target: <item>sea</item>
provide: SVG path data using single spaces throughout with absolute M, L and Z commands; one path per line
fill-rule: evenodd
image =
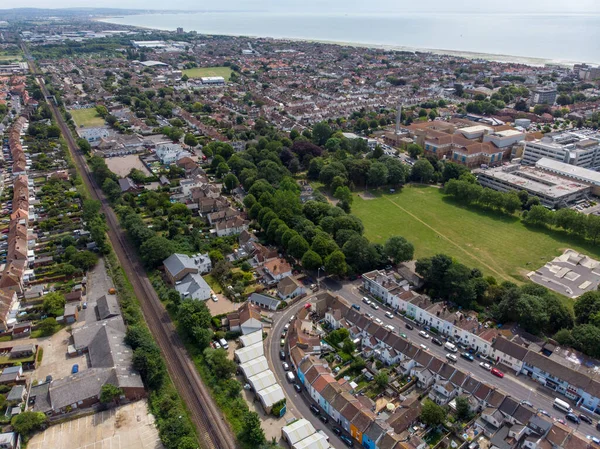
M 501 61 L 518 62 L 535 65 L 552 64 L 571 65 L 575 63 L 600 64 L 600 14 L 555 14 L 533 13 L 526 14 L 476 13 L 457 14 L 453 13 L 430 14 L 420 13 L 371 13 L 367 14 L 343 13 L 287 13 L 226 11 L 222 12 L 171 13 L 129 15 L 122 17 L 103 18 L 104 22 L 164 30 L 174 30 L 178 27 L 208 35 L 226 35 L 315 41 L 404 50 L 421 50 Z

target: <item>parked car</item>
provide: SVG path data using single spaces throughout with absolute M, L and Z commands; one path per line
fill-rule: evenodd
M 388 324 L 388 325 L 385 326 L 385 328 L 391 332 L 394 332 L 395 330 L 394 326 Z
M 378 324 L 380 325 L 384 324 L 383 323 L 381 319 L 377 318 L 376 317 L 374 321 Z
M 407 339 L 407 335 L 404 333 L 400 333 L 400 336 L 406 339 Z
M 360 311 L 360 305 L 356 304 L 352 304 L 352 306 L 351 307 L 356 310 L 359 311 Z
M 386 317 L 391 319 L 395 318 L 394 317 L 393 313 L 392 313 L 388 311 L 385 314 Z
M 367 312 L 366 314 L 365 312 L 365 316 L 370 319 L 374 318 L 373 317 L 373 316 L 372 314 Z
M 480 362 L 479 365 L 482 368 L 488 371 L 492 370 L 491 369 L 491 365 L 488 365 L 490 364 L 484 362 Z
M 285 346 L 285 339 L 281 339 L 280 341 L 280 345 L 281 347 Z
M 370 307 L 375 310 L 378 310 L 379 308 L 379 307 L 375 302 L 371 302 Z
M 320 415 L 320 411 L 318 407 L 314 405 L 311 404 L 310 407 L 311 412 L 316 416 Z
M 339 438 L 343 441 L 345 445 L 349 447 L 353 447 L 354 443 L 353 443 L 352 439 L 345 435 L 340 435 Z
M 371 303 L 371 302 L 367 297 L 363 297 L 362 300 L 362 302 L 368 305 L 372 304 Z
M 74 364 L 72 368 L 72 374 L 74 374 L 78 373 L 79 369 L 79 365 L 78 364 Z
M 565 415 L 565 418 L 574 423 L 579 424 L 580 424 L 580 418 L 576 415 L 572 413 L 569 413 Z
M 435 338 L 432 338 L 432 343 L 437 344 L 435 345 L 441 346 L 443 345 L 442 341 L 441 341 L 437 338 L 433 337 Z
M 505 374 L 496 368 L 492 368 L 491 371 L 492 374 L 500 378 L 503 378 Z
M 220 349 L 221 347 L 221 346 L 218 341 L 214 341 L 213 344 L 215 349 Z
M 287 331 L 289 329 L 290 325 L 290 323 L 286 323 L 284 327 L 284 331 Z
M 420 331 L 419 333 L 419 337 L 420 336 L 424 338 L 427 339 L 429 338 L 429 334 L 428 333 L 424 331 Z
M 286 355 L 285 351 L 281 350 L 280 353 L 280 360 L 285 361 L 286 359 Z
M 325 424 L 329 423 L 328 422 L 328 417 L 324 415 L 319 415 L 319 419 Z
M 428 347 L 424 344 L 420 344 L 421 349 L 426 350 L 428 350 Z
M 445 357 L 450 361 L 453 362 L 457 362 L 458 360 L 458 359 L 455 355 L 448 353 L 447 353 Z
M 529 401 L 528 400 L 524 400 L 520 402 L 521 405 L 525 405 L 530 407 L 533 408 L 534 408 L 533 404 Z
M 302 387 L 301 385 L 296 383 L 295 385 L 294 383 L 294 389 L 295 389 L 297 393 L 301 393 L 302 391 Z
M 335 425 L 332 429 L 333 433 L 339 436 L 340 434 L 341 436 L 342 431 L 339 427 L 335 427 Z
M 282 366 L 284 370 L 285 371 L 289 371 L 290 369 L 289 365 L 285 362 L 284 363 L 283 361 Z
M 474 360 L 473 356 L 469 353 L 467 352 L 463 352 L 462 354 L 461 352 L 461 357 L 467 360 L 473 362 L 471 361 L 475 361 Z
M 591 425 L 593 425 L 593 420 L 588 416 L 584 414 L 579 414 L 579 418 L 580 420 L 585 422 Z
M 414 328 L 411 324 L 407 323 L 406 322 L 405 326 L 407 329 L 411 330 L 415 329 Z
M 551 418 L 551 415 L 545 410 L 540 408 L 536 411 L 541 414 L 547 417 Z

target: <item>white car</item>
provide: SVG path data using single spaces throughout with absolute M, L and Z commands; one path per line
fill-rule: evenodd
M 362 300 L 362 302 L 368 305 L 372 304 L 371 303 L 371 302 L 367 297 L 363 297 Z
M 428 350 L 428 347 L 424 344 L 420 344 L 421 349 L 426 350 Z
M 289 323 L 286 323 L 284 327 L 284 330 L 287 331 L 289 329 L 290 325 Z
M 484 362 L 480 362 L 479 365 L 479 366 L 487 371 L 490 371 L 491 369 L 491 365 L 488 365 L 490 364 Z
M 445 357 L 450 361 L 453 362 L 457 362 L 458 359 L 457 356 L 453 355 L 454 354 L 447 353 Z
M 285 371 L 289 371 L 290 367 L 289 367 L 288 363 L 284 362 L 283 361 L 282 366 L 284 370 Z
M 211 294 L 211 297 L 212 301 L 217 302 L 218 302 L 218 298 L 215 294 Z
M 420 331 L 419 333 L 419 337 L 420 336 L 424 338 L 427 339 L 429 338 L 429 334 L 428 333 L 424 331 Z
M 393 319 L 394 317 L 393 313 L 392 313 L 388 311 L 388 312 L 385 313 L 385 316 L 388 318 Z
M 390 325 L 386 325 L 385 328 L 389 330 L 390 332 L 394 332 L 395 330 L 394 326 Z
M 379 308 L 379 307 L 375 302 L 371 302 L 370 306 L 375 310 L 378 310 Z
M 384 324 L 383 323 L 381 319 L 377 318 L 375 318 L 375 322 L 380 325 Z
M 370 319 L 374 318 L 373 317 L 373 316 L 372 314 L 367 312 L 366 314 L 365 312 L 365 316 Z

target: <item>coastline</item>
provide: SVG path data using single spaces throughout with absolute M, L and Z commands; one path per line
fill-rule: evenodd
M 363 48 L 369 48 L 399 51 L 419 52 L 460 57 L 473 60 L 480 59 L 492 62 L 509 63 L 514 63 L 538 67 L 549 65 L 564 67 L 573 67 L 574 64 L 585 63 L 582 61 L 568 61 L 535 57 L 465 51 L 434 48 L 405 46 L 386 44 L 379 44 L 305 38 L 277 37 L 242 34 L 218 33 L 199 33 L 200 35 L 211 36 L 244 37 L 256 39 L 270 39 L 283 42 L 307 42 Z M 150 27 L 137 25 L 130 25 L 111 21 L 111 19 L 124 19 L 124 17 L 110 16 L 111 17 L 93 18 L 92 20 L 103 23 L 120 25 L 142 30 L 165 31 L 172 31 L 171 28 Z M 600 64 L 600 62 L 593 62 L 587 61 L 588 64 Z

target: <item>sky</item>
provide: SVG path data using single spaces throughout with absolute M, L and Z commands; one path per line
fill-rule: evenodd
M 458 2 L 450 2 L 446 0 L 432 0 L 422 3 L 411 0 L 371 0 L 367 2 L 355 0 L 228 0 L 224 3 L 205 0 L 176 0 L 168 2 L 161 0 L 105 0 L 101 2 L 85 0 L 0 0 L 0 9 L 24 7 L 53 8 L 76 7 L 105 7 L 139 9 L 227 10 L 266 11 L 272 12 L 337 13 L 401 13 L 405 12 L 450 13 L 464 14 L 469 13 L 591 13 L 600 14 L 600 0 L 462 0 Z

